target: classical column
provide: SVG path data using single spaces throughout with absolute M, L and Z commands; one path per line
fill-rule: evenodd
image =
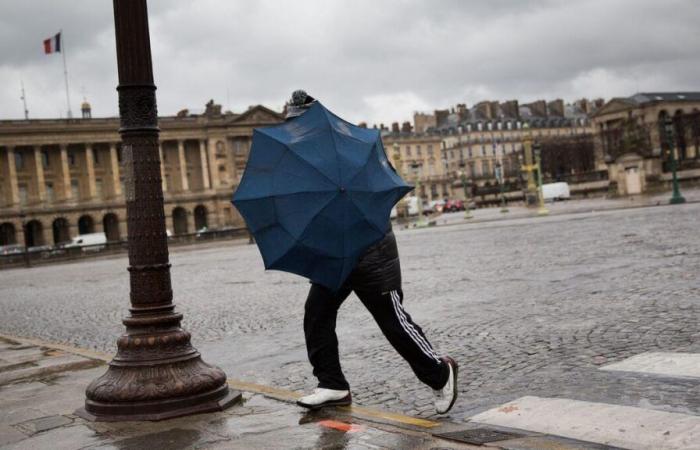
M 7 146 L 6 149 L 7 181 L 8 195 L 6 199 L 9 206 L 14 206 L 19 204 L 19 195 L 18 184 L 15 161 L 14 146 Z
M 206 139 L 199 139 L 201 167 L 202 171 L 203 189 L 208 189 L 211 187 L 209 175 L 209 168 L 206 147 L 206 143 L 207 143 Z
M 208 165 L 210 169 L 210 184 L 212 189 L 217 189 L 219 186 L 219 175 L 217 159 L 216 154 L 216 144 L 214 140 L 210 139 L 208 141 L 207 156 L 208 154 Z
M 189 184 L 187 174 L 187 164 L 184 145 L 184 140 L 177 140 L 178 150 L 178 156 L 180 173 L 181 181 L 181 187 L 182 191 L 189 191 Z
M 85 407 L 77 412 L 83 418 L 109 421 L 132 420 L 157 420 L 223 409 L 241 398 L 240 394 L 229 391 L 224 371 L 205 363 L 190 341 L 190 334 L 180 327 L 183 315 L 175 311 L 171 281 L 158 148 L 157 110 L 152 68 L 146 5 L 146 0 L 113 0 L 117 53 L 119 106 L 125 179 L 125 197 L 127 210 L 130 295 L 129 315 L 122 320 L 127 330 L 117 341 L 117 352 L 105 373 L 87 387 Z
M 167 181 L 165 175 L 165 164 L 164 160 L 163 155 L 162 141 L 159 141 L 158 147 L 160 163 L 160 169 L 162 184 L 162 189 L 164 193 L 168 191 Z
M 91 143 L 86 143 L 84 149 L 84 157 L 87 179 L 87 198 L 92 201 L 96 196 L 96 185 L 94 165 L 94 160 L 93 147 Z
M 110 154 L 110 168 L 112 189 L 112 193 L 115 197 L 119 197 L 122 193 L 121 188 L 120 175 L 119 162 L 117 148 L 117 143 L 113 142 L 109 144 Z
M 38 146 L 33 146 L 33 162 L 34 180 L 36 184 L 37 194 L 37 200 L 40 202 L 44 202 L 46 199 L 46 190 L 45 181 L 42 158 L 41 147 L 37 145 Z
M 72 193 L 70 172 L 67 149 L 67 144 L 60 144 L 60 175 L 62 191 L 61 194 L 61 198 L 64 200 L 68 200 L 72 199 Z

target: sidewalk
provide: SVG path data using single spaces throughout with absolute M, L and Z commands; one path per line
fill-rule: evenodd
M 545 207 L 549 212 L 547 216 L 553 216 L 573 214 L 580 214 L 669 205 L 671 191 L 630 197 L 608 198 L 599 197 L 546 203 Z M 437 214 L 425 220 L 426 223 L 433 222 L 437 226 L 482 223 L 518 219 L 535 218 L 539 216 L 537 207 L 529 208 L 521 204 L 508 205 L 508 213 L 500 213 L 500 206 L 471 210 L 472 219 L 464 219 L 465 212 L 445 213 Z M 700 189 L 693 188 L 682 191 L 687 203 L 695 203 L 700 202 Z M 409 224 L 402 224 L 398 228 L 415 228 L 415 220 Z
M 555 448 L 560 449 L 608 449 L 612 447 L 496 427 L 485 428 L 477 423 L 456 423 L 432 421 L 360 407 L 328 409 L 317 413 L 303 411 L 292 403 L 300 394 L 259 385 L 230 380 L 231 386 L 244 392 L 244 402 L 220 413 L 204 414 L 157 422 L 124 422 L 120 423 L 88 422 L 74 415 L 74 411 L 83 404 L 85 386 L 105 370 L 104 361 L 109 355 L 24 339 L 0 338 L 0 449 L 148 449 L 345 449 L 454 449 L 485 448 L 435 436 L 442 433 L 468 434 L 467 440 L 484 443 L 488 448 L 519 449 Z

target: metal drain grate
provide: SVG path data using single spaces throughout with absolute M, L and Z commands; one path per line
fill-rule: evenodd
M 452 432 L 435 434 L 436 437 L 460 442 L 464 443 L 481 445 L 482 444 L 524 437 L 525 435 L 516 433 L 506 432 L 485 428 L 478 428 Z

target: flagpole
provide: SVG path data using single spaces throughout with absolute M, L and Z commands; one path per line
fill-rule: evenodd
M 61 45 L 60 51 L 62 55 L 64 72 L 65 87 L 66 91 L 67 109 L 67 115 L 68 119 L 73 118 L 70 103 L 69 88 L 67 70 L 65 48 L 65 40 L 61 30 L 59 30 L 59 34 L 61 37 L 61 41 L 60 45 Z
M 23 80 L 21 80 L 21 99 L 23 102 L 24 114 L 25 120 L 29 119 L 27 106 L 26 99 L 25 91 L 23 83 Z

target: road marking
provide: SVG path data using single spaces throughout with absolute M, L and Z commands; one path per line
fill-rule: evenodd
M 344 406 L 336 408 L 339 410 L 355 416 L 399 423 L 424 428 L 432 428 L 443 425 L 443 423 L 429 420 L 381 410 L 356 406 Z M 296 392 L 264 385 L 228 378 L 228 384 L 235 389 L 243 391 L 262 394 L 279 400 L 288 401 L 295 401 L 304 395 Z
M 622 361 L 604 366 L 600 368 L 601 370 L 612 371 L 620 371 L 635 372 L 651 374 L 674 377 L 689 377 L 700 378 L 700 354 L 696 353 L 681 353 L 651 352 L 637 355 Z
M 338 409 L 352 415 L 373 419 L 377 419 L 424 428 L 435 428 L 443 423 L 386 411 L 356 406 L 349 407 L 339 407 Z M 53 349 L 79 355 L 88 358 L 108 362 L 112 360 L 113 355 L 106 353 L 30 338 L 26 338 L 0 334 L 0 339 L 10 340 L 24 344 Z M 227 381 L 230 386 L 238 390 L 262 394 L 277 399 L 287 401 L 295 401 L 303 395 L 297 392 L 230 378 Z
M 571 438 L 596 443 L 643 450 L 656 450 L 663 449 L 686 450 L 697 449 L 700 441 L 700 416 L 651 410 L 633 407 L 573 400 L 527 396 L 474 416 L 470 420 L 476 422 Z

